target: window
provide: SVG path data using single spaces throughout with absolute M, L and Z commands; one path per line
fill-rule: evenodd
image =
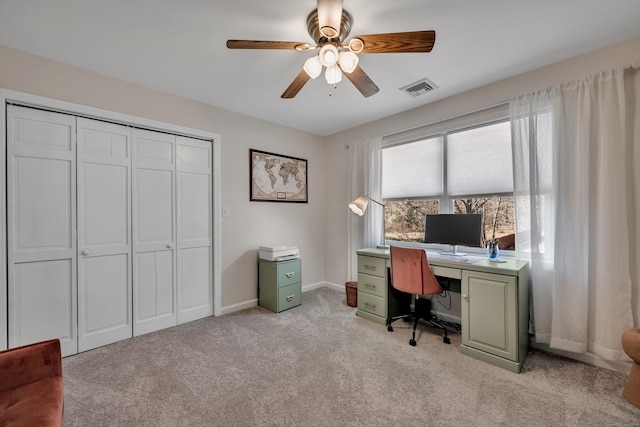
M 426 213 L 483 213 L 483 242 L 493 239 L 499 239 L 501 249 L 515 249 L 514 228 L 513 183 L 510 122 L 505 120 L 490 122 L 470 127 L 456 127 L 454 123 L 447 129 L 438 124 L 439 135 L 415 138 L 407 142 L 396 141 L 383 147 L 383 172 L 382 195 L 385 205 L 385 240 L 412 242 L 422 242 L 424 233 L 424 222 Z
M 425 219 L 427 214 L 438 214 L 439 200 L 406 200 L 404 201 L 386 201 L 385 206 L 385 240 L 389 240 L 413 242 L 423 242 L 424 237 Z

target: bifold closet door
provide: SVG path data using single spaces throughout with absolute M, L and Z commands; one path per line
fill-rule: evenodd
M 176 136 L 158 132 L 136 129 L 132 131 L 133 141 L 133 210 L 134 256 L 133 265 L 134 273 L 133 288 L 134 336 L 177 325 L 175 250 L 176 229 L 175 212 L 176 201 L 175 194 L 175 168 Z
M 188 138 L 178 136 L 177 141 L 177 215 L 178 249 L 177 258 L 178 324 L 213 315 L 212 280 L 212 177 L 212 142 Z
M 62 352 L 64 356 L 77 353 L 76 202 L 76 118 L 69 115 L 7 105 L 7 227 L 9 348 L 54 338 L 60 339 Z
M 131 140 L 129 127 L 81 118 L 77 118 L 78 146 L 77 152 L 78 164 L 78 324 L 78 344 L 80 352 L 132 337 L 132 296 L 131 207 Z

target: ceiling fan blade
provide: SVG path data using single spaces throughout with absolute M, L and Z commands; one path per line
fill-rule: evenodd
M 341 25 L 343 4 L 343 0 L 317 0 L 318 21 L 320 33 L 328 38 L 335 38 L 339 37 Z
M 360 66 L 357 66 L 352 73 L 344 73 L 343 75 L 361 92 L 364 97 L 369 97 L 377 93 L 379 89 L 377 86 L 364 71 Z
M 359 39 L 364 43 L 364 47 L 361 53 L 395 53 L 430 52 L 434 46 L 436 35 L 435 31 L 431 30 L 426 31 L 404 32 L 356 36 L 355 38 Z
M 308 50 L 310 47 L 308 43 L 300 42 L 269 41 L 245 40 L 227 40 L 226 46 L 230 49 L 269 49 L 298 50 Z
M 307 82 L 310 78 L 308 74 L 303 70 L 302 70 L 280 97 L 284 99 L 289 99 L 294 98 L 297 94 Z

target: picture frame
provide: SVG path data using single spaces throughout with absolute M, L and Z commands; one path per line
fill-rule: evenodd
M 250 149 L 250 201 L 275 202 L 308 203 L 308 163 L 306 159 L 288 156 L 254 149 Z

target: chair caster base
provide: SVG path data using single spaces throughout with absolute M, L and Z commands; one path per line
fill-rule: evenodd
M 450 344 L 451 342 L 450 338 L 448 337 L 443 337 L 443 342 L 447 344 Z
M 388 324 L 387 329 L 389 332 L 393 332 L 394 329 L 393 328 L 390 324 L 389 326 Z
M 410 339 L 409 344 L 412 346 L 416 346 L 416 340 L 412 339 Z

